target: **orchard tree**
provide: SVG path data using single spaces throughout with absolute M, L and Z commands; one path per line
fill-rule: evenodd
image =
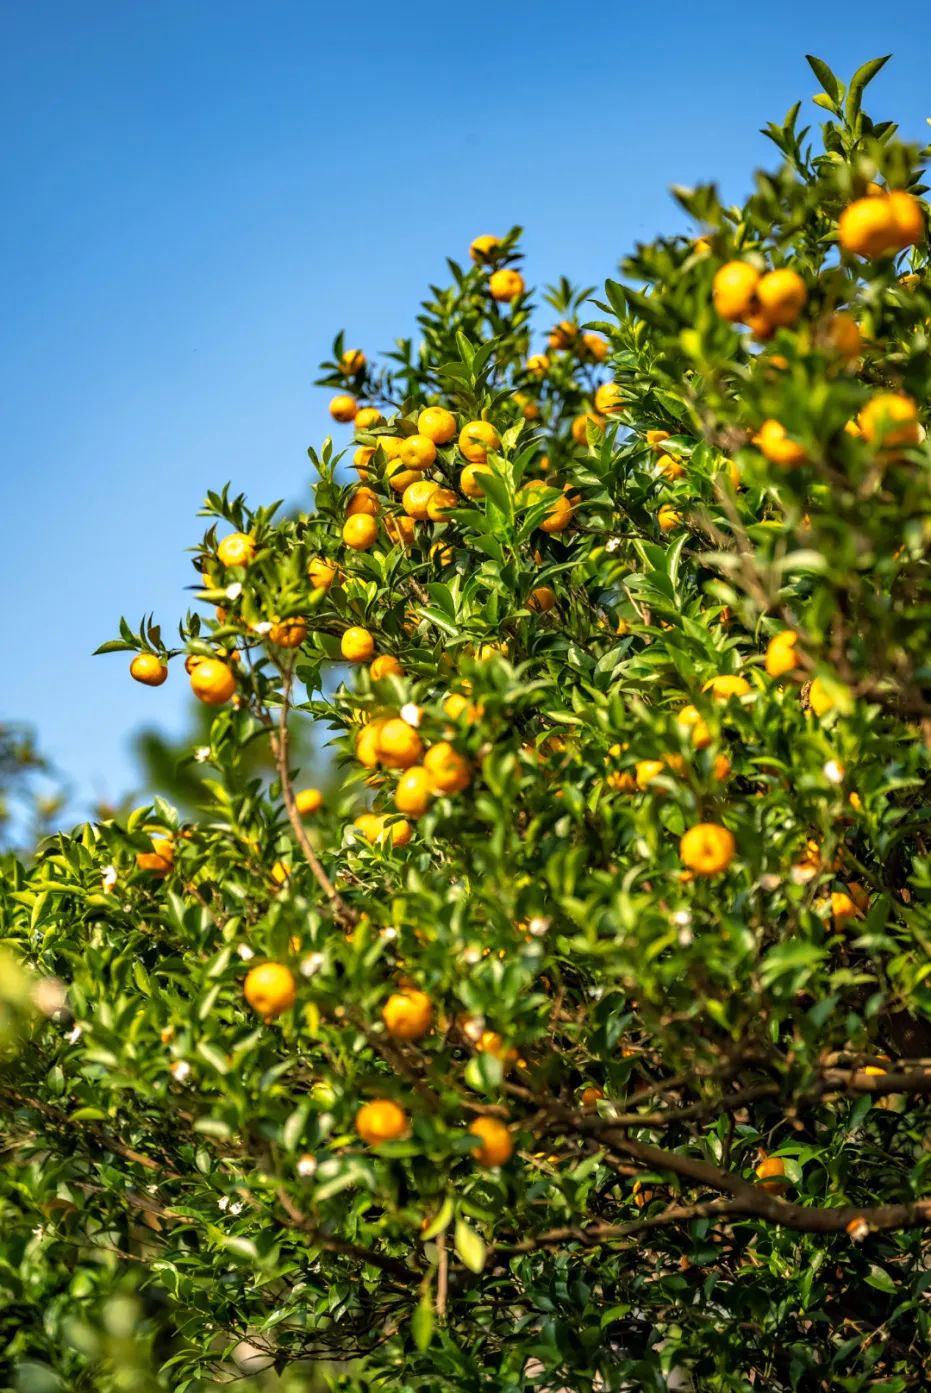
M 846 86 L 814 58 L 825 122 L 817 148 L 796 107 L 767 131 L 783 159 L 741 206 L 724 207 L 713 185 L 675 192 L 695 231 L 639 247 L 600 296 L 562 281 L 543 296 L 543 335 L 521 272 L 518 234 L 479 236 L 421 308 L 419 331 L 376 362 L 338 337 L 322 372 L 339 438 L 313 450 L 307 510 L 290 517 L 225 490 L 208 493 L 190 611 L 175 643 L 149 620 L 102 647 L 130 651 L 137 681 L 188 680 L 213 717 L 202 748 L 203 806 L 191 821 L 163 801 L 47 841 L 30 871 L 9 860 L 1 901 L 5 941 L 34 979 L 37 1010 L 7 1049 L 0 1090 L 5 1110 L 3 1333 L 23 1388 L 207 1389 L 244 1375 L 267 1387 L 408 1390 L 902 1390 L 928 1387 L 931 1262 L 931 827 L 927 824 L 931 739 L 931 454 L 922 422 L 931 404 L 931 283 L 920 151 L 861 110 L 863 89 L 885 60 L 866 63 Z M 324 798 L 296 765 L 293 733 L 310 724 L 329 741 L 340 777 Z M 243 774 L 255 745 L 271 752 L 274 775 Z

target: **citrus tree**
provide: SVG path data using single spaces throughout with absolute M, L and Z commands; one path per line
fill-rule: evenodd
M 931 456 L 922 422 L 931 400 L 931 294 L 919 152 L 861 110 L 862 91 L 884 60 L 866 63 L 846 86 L 814 58 L 825 122 L 817 148 L 796 107 L 768 132 L 783 158 L 741 206 L 723 207 L 713 186 L 676 192 L 696 231 L 639 247 L 600 296 L 562 281 L 543 296 L 543 339 L 521 271 L 518 233 L 480 237 L 421 308 L 418 341 L 402 340 L 377 364 L 338 337 L 322 374 L 341 439 L 313 450 L 307 510 L 290 517 L 224 490 L 206 496 L 207 531 L 194 547 L 194 607 L 171 643 L 149 619 L 102 647 L 132 651 L 131 676 L 154 687 L 183 674 L 213 716 L 203 747 L 203 808 L 185 821 L 164 801 L 45 842 L 32 870 L 8 860 L 1 901 L 5 941 L 33 976 L 35 1009 L 4 1047 L 3 1316 L 8 1358 L 27 1370 L 22 1386 L 202 1389 L 242 1376 L 357 1389 L 919 1389 L 929 1384 L 927 1287 L 931 1281 L 931 864 L 928 793 L 931 734 Z M 295 765 L 292 734 L 310 722 L 329 740 L 340 778 L 324 798 Z M 255 745 L 272 753 L 273 777 L 243 773 Z

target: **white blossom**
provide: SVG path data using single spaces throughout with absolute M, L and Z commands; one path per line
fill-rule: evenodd
M 115 867 L 111 864 L 104 868 L 102 874 L 102 885 L 105 892 L 112 891 L 118 880 L 118 873 Z
M 224 1211 L 228 1209 L 230 1202 L 228 1196 L 221 1196 L 217 1202 L 219 1210 Z
M 324 955 L 319 952 L 313 952 L 302 959 L 299 969 L 303 977 L 311 977 L 320 969 L 324 962 Z
M 244 962 L 250 961 L 255 955 L 254 950 L 248 945 L 244 943 L 240 943 L 237 947 L 236 952 L 240 959 Z
M 231 1215 L 235 1216 L 241 1213 L 244 1207 L 243 1201 L 236 1201 L 230 1205 L 229 1211 Z
M 464 949 L 462 955 L 463 962 L 467 965 L 474 965 L 481 961 L 482 953 L 481 949 L 475 944 Z
M 617 537 L 610 537 L 605 544 L 605 551 L 608 553 L 612 553 L 618 550 L 621 545 L 621 539 Z
M 210 746 L 203 745 L 195 748 L 193 754 L 195 761 L 199 763 L 206 763 L 210 758 L 211 754 L 211 750 Z
M 382 928 L 379 935 L 388 941 L 392 941 L 397 938 L 398 932 L 397 927 L 388 925 Z
M 243 590 L 242 582 L 234 582 L 226 587 L 225 594 L 227 599 L 234 601 L 240 597 Z
M 186 1060 L 175 1060 L 170 1067 L 170 1071 L 177 1082 L 181 1083 L 185 1082 L 191 1073 L 191 1066 Z
M 66 1033 L 65 1038 L 69 1044 L 73 1045 L 77 1044 L 83 1033 L 81 1025 L 75 1025 L 71 1030 Z
M 256 633 L 262 636 L 267 635 L 271 630 L 273 626 L 270 621 L 262 621 L 252 626 L 255 633 Z
M 400 708 L 400 718 L 414 728 L 418 727 L 421 721 L 421 710 L 415 703 L 407 703 Z
M 528 923 L 528 932 L 535 937 L 541 937 L 545 935 L 549 929 L 552 921 L 547 917 L 543 916 L 532 916 Z
M 691 924 L 692 918 L 691 910 L 686 909 L 682 909 L 675 912 L 672 916 L 672 920 L 675 925 L 679 927 L 686 927 Z
M 305 1154 L 300 1157 L 297 1163 L 296 1169 L 299 1176 L 303 1178 L 308 1178 L 314 1175 L 317 1167 L 317 1163 L 315 1157 L 309 1154 Z
M 824 764 L 823 769 L 823 773 L 828 782 L 835 785 L 839 785 L 843 782 L 845 775 L 844 765 L 835 759 L 831 759 Z

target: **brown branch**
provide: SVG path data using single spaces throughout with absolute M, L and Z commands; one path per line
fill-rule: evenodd
M 446 1232 L 442 1231 L 437 1237 L 438 1262 L 435 1307 L 437 1318 L 442 1322 L 445 1318 L 448 1294 L 448 1281 L 449 1259 Z
M 621 1224 L 600 1223 L 584 1227 L 570 1225 L 551 1229 L 509 1245 L 495 1245 L 493 1251 L 497 1255 L 517 1254 L 543 1247 L 558 1246 L 567 1242 L 578 1242 L 587 1248 L 629 1237 L 654 1228 L 665 1227 L 699 1218 L 737 1216 L 743 1212 L 740 1203 L 734 1200 L 715 1200 L 686 1205 L 672 1205 L 658 1214 Z
M 357 917 L 340 895 L 324 869 L 310 841 L 297 808 L 288 765 L 288 718 L 292 687 L 291 671 L 287 670 L 283 675 L 283 686 L 277 733 L 270 731 L 270 737 L 286 811 L 296 839 L 313 874 L 329 903 L 334 916 L 348 925 L 355 924 Z
M 279 1202 L 288 1215 L 292 1225 L 307 1236 L 317 1245 L 326 1251 L 355 1259 L 362 1263 L 375 1266 L 406 1283 L 414 1280 L 420 1275 L 399 1260 L 389 1256 L 322 1232 L 294 1203 L 284 1188 L 280 1187 L 276 1192 Z

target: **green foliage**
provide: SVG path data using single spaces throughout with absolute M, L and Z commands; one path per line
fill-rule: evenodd
M 531 293 L 503 306 L 488 295 L 489 263 L 450 264 L 451 286 L 432 288 L 419 322 L 423 340 L 346 371 L 341 335 L 320 382 L 379 408 L 353 443 L 379 513 L 373 546 L 353 551 L 341 535 L 355 487 L 331 441 L 308 453 L 319 477 L 306 511 L 289 518 L 223 491 L 207 495 L 208 531 L 194 549 L 198 603 L 170 649 L 150 617 L 107 646 L 218 660 L 236 671 L 235 693 L 199 737 L 204 774 L 196 817 L 163 801 L 47 841 L 30 869 L 8 857 L 0 900 L 3 941 L 37 976 L 66 984 L 67 1001 L 46 987 L 0 1074 L 7 1132 L 1 1326 L 23 1387 L 209 1389 L 268 1360 L 264 1388 L 636 1389 L 904 1391 L 928 1386 L 931 854 L 929 847 L 931 452 L 922 432 L 878 439 L 868 420 L 878 393 L 904 394 L 924 421 L 931 401 L 928 243 L 866 261 L 838 246 L 838 216 L 876 180 L 920 194 L 920 153 L 861 111 L 863 89 L 882 61 L 864 65 L 846 87 L 813 58 L 828 119 L 816 154 L 795 108 L 768 132 L 784 159 L 741 207 L 723 208 L 713 187 L 676 191 L 705 238 L 639 246 L 597 301 L 563 280 L 546 297 L 557 318 L 544 364 L 531 362 Z M 440 520 L 410 520 L 392 480 L 396 453 L 428 403 L 494 426 L 500 439 L 472 490 L 455 436 L 422 475 L 458 493 Z M 806 302 L 781 326 L 750 306 L 753 334 L 715 309 L 715 273 L 733 259 L 800 275 Z M 379 767 L 358 757 L 402 711 L 412 746 L 451 743 L 464 773 L 411 807 L 385 731 Z M 341 774 L 320 811 L 301 821 L 292 733 L 311 726 L 328 740 Z M 243 998 L 247 969 L 280 963 L 297 999 L 265 1020 Z M 433 1028 L 412 1040 L 382 1024 L 388 996 L 413 988 L 429 995 Z M 401 672 L 338 667 L 345 631 L 362 626 Z M 407 1125 L 378 1145 L 356 1117 L 367 1100 L 399 1103 Z M 514 1155 L 486 1165 L 468 1128 L 479 1119 L 505 1125 Z M 216 552 L 224 524 L 254 539 L 246 565 L 223 566 Z M 778 424 L 798 455 L 793 468 L 765 453 L 764 421 Z M 713 824 L 712 865 L 679 843 L 697 824 Z M 519 262 L 518 228 L 488 258 L 495 267 Z M 854 352 L 837 349 L 838 314 L 859 326 Z M 369 840 L 353 821 L 372 809 L 390 832 Z M 604 382 L 618 384 L 622 409 L 606 416 Z M 321 560 L 335 573 L 328 588 L 310 579 Z M 251 754 L 274 760 L 272 782 Z

